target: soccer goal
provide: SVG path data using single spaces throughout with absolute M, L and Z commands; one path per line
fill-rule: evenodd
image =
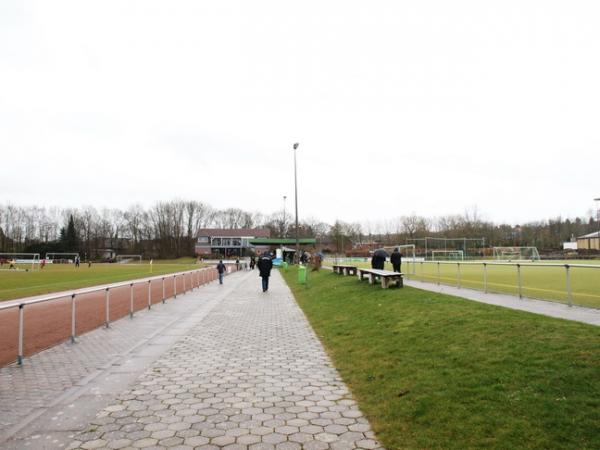
M 117 255 L 116 258 L 116 262 L 121 264 L 134 263 L 141 263 L 142 261 L 142 255 Z
M 537 247 L 493 247 L 493 258 L 496 260 L 519 261 L 535 261 L 540 260 L 539 253 Z
M 0 253 L 0 270 L 17 270 L 21 271 L 38 270 L 40 269 L 40 253 Z
M 73 263 L 78 256 L 79 258 L 79 252 L 47 252 L 46 255 L 46 262 L 54 264 L 63 263 Z
M 460 261 L 464 260 L 464 254 L 463 250 L 431 250 L 431 261 L 460 260 Z

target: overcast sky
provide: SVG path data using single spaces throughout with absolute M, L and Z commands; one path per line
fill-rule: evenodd
M 600 1 L 580 1 L 301 1 L 60 1 L 1 0 L 0 11 L 0 202 L 27 205 L 122 207 L 176 198 L 202 200 L 218 208 L 237 207 L 269 213 L 281 208 L 286 194 L 288 212 L 293 206 L 293 143 L 298 141 L 299 215 L 318 217 L 326 221 L 380 219 L 414 213 L 429 216 L 458 213 L 476 205 L 487 219 L 514 223 L 557 216 L 584 215 L 594 208 L 593 197 L 600 197 Z

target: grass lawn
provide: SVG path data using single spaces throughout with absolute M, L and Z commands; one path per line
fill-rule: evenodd
M 522 265 L 521 271 L 523 290 L 523 295 L 532 298 L 546 299 L 566 303 L 567 299 L 565 267 L 551 267 L 530 266 Z M 571 285 L 574 304 L 590 307 L 600 308 L 600 269 L 572 267 L 571 272 Z M 518 278 L 516 266 L 497 266 L 489 265 L 487 270 L 488 282 L 488 291 L 512 294 L 518 294 Z M 402 265 L 402 271 L 408 273 L 410 279 L 438 282 L 437 264 L 431 262 L 425 263 L 408 264 L 405 259 Z M 480 290 L 484 290 L 484 270 L 482 265 L 461 264 L 460 269 L 461 286 Z M 440 264 L 440 279 L 441 284 L 457 285 L 458 269 L 456 264 Z M 584 264 L 599 265 L 600 261 L 550 261 L 554 264 Z M 349 264 L 365 267 L 370 267 L 370 262 L 353 262 Z M 386 262 L 386 269 L 392 270 L 391 264 Z
M 357 281 L 356 277 L 341 277 L 326 270 L 311 274 L 307 288 L 296 283 L 296 269 L 283 273 L 296 298 L 373 427 L 378 437 L 387 449 L 441 448 L 446 449 L 488 448 L 507 449 L 600 449 L 600 328 L 497 307 L 407 287 L 386 290 Z
M 82 263 L 78 269 L 72 264 L 49 264 L 43 269 L 29 272 L 4 270 L 0 271 L 0 301 L 73 289 L 151 276 L 182 271 L 201 267 L 196 264 L 194 258 L 187 258 L 182 260 L 172 260 L 167 262 L 155 261 L 152 265 L 152 274 L 150 270 L 150 265 L 146 262 L 139 264 L 119 264 L 115 263 L 93 264 L 90 269 L 86 264 Z

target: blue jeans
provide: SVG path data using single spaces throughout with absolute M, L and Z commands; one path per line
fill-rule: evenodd
M 224 273 L 219 273 L 219 284 L 223 284 L 223 281 Z
M 270 277 L 261 277 L 262 279 L 262 286 L 263 292 L 267 291 L 268 290 L 269 278 Z

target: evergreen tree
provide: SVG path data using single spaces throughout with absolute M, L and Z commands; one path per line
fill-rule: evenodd
M 71 214 L 66 229 L 61 227 L 60 234 L 60 240 L 62 245 L 65 252 L 77 252 L 79 248 L 79 240 L 75 226 L 74 219 Z

